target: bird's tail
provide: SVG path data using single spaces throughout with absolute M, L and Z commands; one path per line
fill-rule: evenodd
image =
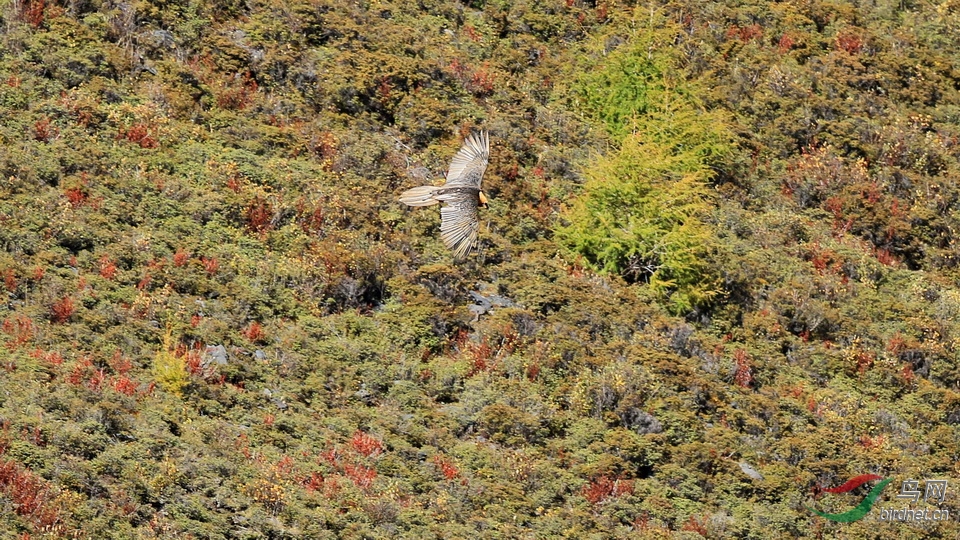
M 428 206 L 436 204 L 439 202 L 435 197 L 435 192 L 442 186 L 420 186 L 408 190 L 402 193 L 399 198 L 399 201 L 410 206 Z

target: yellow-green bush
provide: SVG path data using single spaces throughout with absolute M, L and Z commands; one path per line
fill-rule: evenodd
M 607 55 L 595 69 L 582 75 L 575 88 L 590 112 L 606 127 L 616 147 L 585 166 L 583 193 L 574 201 L 564 219 L 568 222 L 557 229 L 557 239 L 571 255 L 578 256 L 589 266 L 600 271 L 622 275 L 629 281 L 648 282 L 656 295 L 666 299 L 672 312 L 682 313 L 698 306 L 705 306 L 721 292 L 715 256 L 719 246 L 714 229 L 705 221 L 715 206 L 708 183 L 732 151 L 732 139 L 722 114 L 705 111 L 692 94 L 695 87 L 675 76 L 678 66 L 666 44 L 671 31 L 646 28 L 628 34 L 626 43 Z
M 182 395 L 183 390 L 189 382 L 189 377 L 184 358 L 176 356 L 176 346 L 172 333 L 172 328 L 168 327 L 163 337 L 162 343 L 154 356 L 152 370 L 155 382 L 164 390 L 178 396 Z

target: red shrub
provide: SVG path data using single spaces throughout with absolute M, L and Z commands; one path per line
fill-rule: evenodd
M 481 96 L 491 94 L 496 85 L 496 79 L 495 74 L 491 73 L 486 63 L 471 75 L 470 83 L 468 85 L 468 89 L 475 94 Z
M 137 283 L 136 288 L 139 290 L 144 290 L 149 286 L 152 281 L 152 276 L 148 273 Z
M 435 465 L 447 480 L 451 480 L 459 476 L 460 472 L 458 468 L 454 465 L 450 459 L 442 455 L 438 454 L 434 456 L 433 461 Z
M 310 205 L 302 199 L 297 202 L 296 208 L 298 216 L 297 221 L 303 231 L 309 233 L 316 233 L 322 231 L 325 223 L 325 213 L 321 204 Z
M 273 209 L 269 202 L 261 198 L 258 198 L 248 205 L 246 212 L 247 226 L 251 231 L 262 234 L 272 229 L 273 225 L 272 221 Z
M 51 120 L 48 118 L 43 118 L 34 123 L 33 129 L 34 139 L 40 142 L 47 142 L 58 137 L 59 135 L 59 131 L 56 127 L 51 125 Z
M 596 478 L 581 490 L 586 500 L 592 504 L 596 504 L 612 497 L 618 497 L 625 494 L 632 494 L 634 491 L 634 482 L 631 480 L 625 480 L 621 478 L 612 478 L 606 475 L 603 475 Z
M 185 352 L 184 361 L 185 359 L 186 368 L 189 373 L 205 379 L 213 375 L 215 370 L 212 366 L 204 366 L 203 359 L 201 352 L 203 345 L 199 343 L 196 343 L 193 349 Z
M 239 178 L 236 176 L 232 176 L 227 179 L 226 186 L 230 189 L 235 193 L 239 193 L 242 189 L 242 187 Z
M 88 196 L 83 189 L 76 187 L 65 189 L 64 194 L 72 208 L 77 208 L 83 205 L 87 201 Z
M 249 324 L 247 328 L 242 331 L 242 334 L 249 340 L 253 342 L 257 342 L 261 341 L 264 337 L 264 332 L 259 322 L 254 321 Z
M 853 56 L 862 50 L 863 45 L 863 41 L 861 37 L 855 34 L 849 33 L 842 33 L 837 36 L 836 41 L 836 45 L 837 49 L 845 51 Z
M 783 34 L 778 42 L 778 52 L 781 54 L 788 52 L 793 48 L 796 43 L 796 40 L 788 34 Z
M 489 370 L 493 365 L 494 356 L 492 349 L 485 338 L 478 344 L 471 344 L 469 347 L 471 355 L 471 368 L 467 375 L 470 376 Z
M 237 438 L 235 442 L 235 446 L 246 459 L 251 459 L 253 454 L 250 449 L 250 445 L 248 436 L 242 432 Z
M 50 351 L 42 358 L 54 366 L 63 366 L 63 355 L 56 351 Z
M 526 375 L 528 380 L 532 381 L 536 380 L 541 370 L 539 364 L 535 362 L 529 365 L 526 370 Z
M 102 389 L 106 380 L 106 375 L 104 369 L 96 369 L 91 375 L 87 382 L 87 387 L 92 390 L 98 392 Z
M 860 445 L 867 449 L 875 449 L 883 447 L 886 441 L 886 437 L 885 434 L 880 434 L 875 437 L 871 437 L 867 435 L 862 435 L 859 441 Z
M 61 354 L 56 351 L 51 351 L 47 352 L 39 348 L 31 353 L 31 357 L 44 361 L 54 367 L 62 365 L 64 360 Z
M 901 371 L 901 376 L 906 384 L 911 384 L 915 377 L 913 366 L 909 363 L 905 363 Z
M 319 460 L 328 464 L 334 467 L 339 467 L 340 461 L 341 456 L 339 451 L 335 448 L 331 448 L 331 449 L 321 452 L 319 456 Z
M 380 100 L 386 102 L 390 98 L 393 88 L 388 77 L 382 77 L 379 83 L 377 92 L 378 92 Z
M 145 124 L 139 123 L 125 129 L 120 128 L 117 138 L 126 140 L 137 144 L 142 148 L 148 149 L 157 148 L 159 144 L 155 137 L 151 135 L 149 127 Z
M 318 491 L 324 487 L 324 476 L 319 472 L 315 471 L 308 477 L 304 478 L 301 482 L 304 487 L 309 491 Z
M 111 256 L 104 254 L 99 260 L 98 265 L 99 275 L 105 279 L 112 280 L 115 276 L 117 271 L 117 267 L 114 261 L 109 257 Z
M 302 478 L 301 483 L 309 492 L 322 491 L 325 497 L 332 498 L 338 494 L 341 488 L 339 483 L 335 477 L 326 478 L 319 472 L 313 471 L 309 477 Z
M 906 340 L 898 331 L 890 340 L 887 344 L 886 349 L 889 353 L 897 354 L 902 351 L 907 347 Z
M 810 261 L 819 275 L 823 275 L 827 272 L 837 274 L 842 273 L 843 267 L 843 261 L 838 253 L 827 248 L 822 248 L 818 243 L 814 243 L 808 256 Z
M 137 388 L 137 384 L 126 376 L 121 375 L 115 378 L 112 383 L 112 387 L 119 393 L 129 396 L 131 396 L 135 394 Z
M 755 24 L 740 29 L 739 36 L 741 40 L 745 42 L 753 40 L 759 40 L 763 35 L 763 30 L 759 25 Z
M 886 266 L 894 266 L 898 264 L 898 259 L 886 249 L 880 248 L 875 248 L 875 255 L 878 261 L 882 264 Z
M 726 39 L 736 39 L 743 42 L 747 42 L 760 39 L 763 35 L 763 30 L 759 25 L 756 24 L 745 27 L 732 26 L 728 29 L 725 35 Z
M 190 253 L 184 250 L 185 249 L 179 248 L 173 257 L 174 266 L 179 267 L 183 267 L 189 261 Z
M 276 463 L 275 468 L 278 474 L 284 477 L 290 476 L 294 472 L 295 463 L 294 459 L 287 455 L 285 455 Z
M 21 5 L 21 15 L 22 19 L 34 28 L 38 28 L 44 21 L 45 0 L 29 0 Z
M 0 491 L 8 497 L 12 503 L 16 514 L 26 517 L 36 529 L 46 532 L 59 532 L 61 516 L 54 502 L 49 485 L 42 479 L 13 461 L 0 462 Z
M 686 531 L 691 531 L 696 533 L 704 537 L 708 537 L 708 532 L 703 519 L 698 519 L 691 515 L 688 520 L 684 525 L 681 530 Z
M 201 257 L 201 262 L 204 268 L 208 275 L 216 274 L 219 268 L 219 261 L 215 258 L 211 258 Z
M 337 156 L 338 150 L 338 142 L 334 134 L 328 131 L 321 131 L 318 135 L 314 136 L 311 145 L 313 152 L 317 154 L 322 160 L 325 169 L 329 170 Z
M 228 82 L 220 93 L 216 98 L 217 106 L 224 109 L 241 110 L 252 104 L 253 96 L 258 92 L 258 85 L 249 71 L 240 76 L 234 76 L 232 80 Z
M 863 351 L 859 351 L 856 355 L 857 369 L 858 373 L 862 375 L 874 364 L 875 358 L 875 354 Z
M 373 468 L 356 465 L 348 464 L 344 466 L 344 474 L 353 481 L 356 486 L 365 490 L 369 488 L 377 475 L 377 471 Z
M 7 269 L 4 273 L 4 285 L 8 292 L 14 292 L 17 287 L 17 281 L 14 273 L 12 269 Z
M 18 316 L 14 319 L 4 319 L 2 326 L 2 331 L 12 338 L 4 344 L 9 349 L 15 349 L 23 345 L 32 340 L 36 333 L 36 328 L 31 319 L 25 316 Z
M 745 350 L 737 348 L 734 354 L 734 358 L 737 366 L 734 377 L 734 381 L 736 385 L 746 388 L 750 387 L 752 385 L 753 379 L 749 356 Z
M 597 22 L 605 22 L 608 17 L 608 8 L 606 4 L 601 4 L 597 6 L 595 12 Z
M 122 353 L 118 348 L 114 353 L 109 363 L 112 369 L 120 375 L 124 375 L 132 369 L 132 362 L 126 357 Z
M 449 68 L 451 71 L 457 78 L 462 79 L 467 71 L 467 66 L 455 58 L 450 63 Z
M 89 357 L 84 356 L 77 361 L 67 379 L 68 383 L 78 387 L 86 378 L 88 373 L 92 370 L 93 364 Z
M 75 305 L 73 300 L 70 296 L 66 296 L 52 305 L 51 310 L 51 318 L 54 323 L 64 323 L 72 316 L 75 311 Z
M 462 29 L 467 38 L 474 42 L 478 42 L 482 40 L 482 35 L 478 33 L 474 27 L 469 24 L 465 24 Z
M 352 437 L 351 444 L 355 451 L 367 457 L 372 457 L 381 454 L 384 449 L 381 441 L 358 429 Z

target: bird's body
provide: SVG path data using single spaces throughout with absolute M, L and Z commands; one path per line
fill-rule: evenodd
M 441 186 L 420 186 L 405 191 L 399 198 L 400 202 L 415 207 L 432 205 L 442 203 L 441 214 L 441 239 L 448 248 L 452 250 L 456 260 L 463 260 L 476 244 L 479 228 L 478 208 L 487 204 L 487 199 L 479 187 L 489 159 L 489 139 L 486 132 L 479 132 L 466 139 L 463 146 L 453 158 L 446 177 L 446 183 Z

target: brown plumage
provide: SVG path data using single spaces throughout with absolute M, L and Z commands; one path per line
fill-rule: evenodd
M 448 248 L 452 250 L 455 260 L 463 260 L 476 245 L 479 227 L 478 207 L 486 207 L 487 200 L 480 188 L 481 181 L 489 160 L 489 139 L 486 132 L 482 131 L 472 135 L 466 139 L 462 147 L 452 159 L 446 178 L 445 184 L 441 186 L 420 186 L 405 191 L 399 198 L 400 202 L 412 206 L 427 206 L 443 203 L 441 210 L 441 239 Z

